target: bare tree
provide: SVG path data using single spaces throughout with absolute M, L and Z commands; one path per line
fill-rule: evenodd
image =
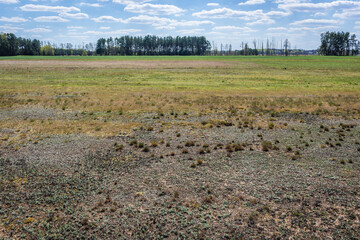
M 288 39 L 285 39 L 284 43 L 285 55 L 286 56 L 290 55 L 289 54 L 289 51 L 290 43 Z

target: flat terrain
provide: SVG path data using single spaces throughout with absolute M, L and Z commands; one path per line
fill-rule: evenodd
M 360 57 L 57 57 L 19 57 L 0 58 L 0 239 L 244 239 L 360 239 Z

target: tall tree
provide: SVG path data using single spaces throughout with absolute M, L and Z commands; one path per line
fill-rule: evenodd
M 332 56 L 342 56 L 357 55 L 358 53 L 356 50 L 352 51 L 358 47 L 358 42 L 355 35 L 350 36 L 350 32 L 327 32 L 321 34 L 321 44 L 318 51 L 321 55 Z

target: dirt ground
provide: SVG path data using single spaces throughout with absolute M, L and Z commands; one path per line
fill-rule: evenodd
M 30 131 L 25 137 L 24 132 L 2 128 L 0 134 L 2 140 L 0 173 L 0 238 L 5 239 L 219 239 L 360 239 L 360 225 L 360 143 L 360 119 L 291 112 L 258 114 L 250 114 L 245 110 L 231 115 L 218 114 L 178 113 L 153 114 L 146 113 L 129 116 L 118 116 L 115 121 L 127 121 L 138 122 L 139 126 L 126 133 L 119 132 L 117 136 L 103 137 L 79 134 L 33 136 L 29 139 Z M 0 118 L 22 119 L 36 116 L 40 119 L 71 118 L 71 114 L 65 115 L 59 111 L 35 108 L 0 111 Z M 11 139 L 24 139 L 20 145 L 7 143 Z M 264 125 L 264 118 L 269 124 Z

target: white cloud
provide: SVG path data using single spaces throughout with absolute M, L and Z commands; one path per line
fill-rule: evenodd
M 217 7 L 221 5 L 218 3 L 207 3 L 207 6 L 213 7 Z
M 294 3 L 307 2 L 311 0 L 275 0 L 275 3 Z
M 207 11 L 208 10 L 203 10 L 199 12 L 194 13 L 191 15 L 201 18 L 215 18 L 213 19 L 220 18 L 234 18 L 251 19 L 255 19 L 261 15 L 263 15 L 263 14 L 262 10 L 250 11 L 240 11 L 234 10 L 227 8 L 216 8 L 218 9 L 214 9 Z
M 327 14 L 327 13 L 322 12 L 318 12 L 314 14 L 315 17 L 324 16 L 328 15 Z
M 289 11 L 296 11 L 301 12 L 316 11 L 323 10 L 323 11 L 334 8 L 351 8 L 358 7 L 360 6 L 360 2 L 356 1 L 350 1 L 336 0 L 338 1 L 326 2 L 318 3 L 300 2 L 296 2 L 298 1 L 292 2 L 285 1 L 277 6 L 279 9 L 283 9 Z
M 70 31 L 75 31 L 85 28 L 81 26 L 69 26 L 66 28 Z
M 173 29 L 176 27 L 191 27 L 203 25 L 212 25 L 215 23 L 207 20 L 203 21 L 188 21 L 184 20 L 180 21 L 172 19 L 146 15 L 138 15 L 140 16 L 136 16 L 125 19 L 120 18 L 116 18 L 112 16 L 103 16 L 96 18 L 92 18 L 93 21 L 98 22 L 118 22 L 127 24 L 131 23 L 136 24 L 148 24 L 153 26 L 157 28 L 158 29 Z
M 98 31 L 88 31 L 83 33 L 83 34 L 88 35 L 104 35 L 108 36 L 115 35 L 119 35 L 135 33 L 141 32 L 141 30 L 139 29 L 120 29 L 122 30 L 108 31 L 110 32 Z
M 24 32 L 39 33 L 53 32 L 52 31 L 52 30 L 44 28 L 32 28 L 34 29 L 30 29 L 24 30 Z
M 252 22 L 246 24 L 251 26 L 255 25 L 266 25 L 273 24 L 276 22 L 272 19 L 268 18 L 265 18 Z
M 193 35 L 200 34 L 205 31 L 203 30 L 205 29 L 187 29 L 185 30 L 181 30 L 177 31 L 179 34 L 184 35 Z
M 93 21 L 101 23 L 99 22 L 120 22 L 124 21 L 120 18 L 116 18 L 112 16 L 99 16 L 101 17 L 93 18 L 92 19 Z
M 58 16 L 43 16 L 35 18 L 34 17 L 34 21 L 39 22 L 68 22 L 69 20 L 62 18 Z
M 328 26 L 314 27 L 305 27 L 291 28 L 290 27 L 289 32 L 302 32 L 300 31 L 310 32 L 319 33 L 321 31 L 326 31 L 332 29 L 339 29 L 339 26 L 329 25 Z
M 290 23 L 290 25 L 294 25 L 298 26 L 305 25 L 316 25 L 337 24 L 341 24 L 342 22 L 337 20 L 329 19 L 303 19 L 305 20 L 296 21 L 292 23 Z
M 82 6 L 97 7 L 101 7 L 101 5 L 97 3 L 90 3 L 82 2 L 78 5 Z
M 76 19 L 86 19 L 90 17 L 87 14 L 83 13 L 77 13 L 73 14 L 64 12 L 65 13 L 60 13 L 59 16 L 64 17 Z
M 2 17 L 1 16 L 0 21 L 7 22 L 18 23 L 22 22 L 26 22 L 29 20 L 19 17 L 12 17 L 8 18 L 6 17 Z
M 75 7 L 54 6 L 40 5 L 28 4 L 21 7 L 19 8 L 23 11 L 30 11 L 49 12 L 53 12 L 60 13 L 65 12 L 80 11 L 80 9 Z
M 123 5 L 132 4 L 140 4 L 148 2 L 151 2 L 151 0 L 113 0 L 114 3 L 123 4 Z M 105 0 L 101 0 L 99 1 L 103 1 Z
M 236 31 L 253 32 L 257 32 L 257 30 L 252 29 L 248 27 L 244 27 L 228 26 L 218 26 L 220 27 L 215 27 L 211 30 L 216 31 L 222 30 L 231 31 Z
M 237 18 L 242 19 L 247 21 L 251 21 L 260 20 L 270 22 L 269 18 L 272 17 L 282 17 L 287 16 L 291 14 L 290 12 L 277 11 L 273 11 L 266 13 L 263 12 L 263 10 L 245 11 L 241 11 L 235 10 L 228 8 L 216 8 L 218 9 L 214 9 L 207 11 L 208 10 L 203 10 L 199 12 L 194 13 L 191 15 L 201 18 L 211 18 L 215 19 L 232 18 Z M 268 20 L 263 20 L 266 19 Z
M 129 4 L 123 9 L 126 11 L 136 13 L 154 15 L 167 15 L 178 14 L 184 12 L 184 10 L 176 6 L 172 5 L 154 4 L 147 3 L 145 4 Z
M 265 2 L 265 0 L 248 0 L 248 1 L 241 3 L 237 4 L 240 5 L 249 5 L 264 4 Z
M 100 30 L 109 30 L 111 28 L 109 27 L 100 27 Z
M 17 30 L 22 30 L 23 28 L 13 26 L 9 25 L 2 25 L 4 26 L 0 26 L 0 29 L 2 29 L 1 31 L 8 33 L 17 33 Z
M 55 2 L 62 1 L 60 0 L 30 0 L 31 2 L 35 2 L 46 1 Z
M 272 28 L 268 28 L 267 31 L 279 31 L 284 32 L 282 31 L 287 31 L 287 28 L 283 27 L 274 27 Z
M 346 9 L 342 11 L 344 12 L 340 13 L 336 13 L 332 16 L 335 17 L 343 19 L 360 18 L 360 6 L 359 8 L 351 9 Z
M 14 4 L 19 2 L 19 0 L 0 0 L 0 3 L 9 4 Z

